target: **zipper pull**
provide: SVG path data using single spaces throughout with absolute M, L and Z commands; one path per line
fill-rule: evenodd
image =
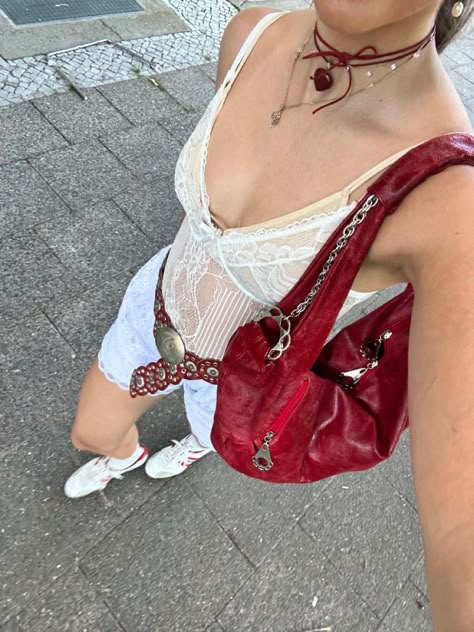
M 252 460 L 254 466 L 263 471 L 268 471 L 274 466 L 271 456 L 269 444 L 273 438 L 275 433 L 270 431 L 266 434 L 261 446 L 253 457 Z
M 349 390 L 353 388 L 367 371 L 375 368 L 379 365 L 377 360 L 373 360 L 364 367 L 340 373 L 338 377 L 338 382 L 345 390 Z

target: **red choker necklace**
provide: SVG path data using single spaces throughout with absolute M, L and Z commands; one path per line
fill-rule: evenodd
M 397 61 L 411 56 L 417 58 L 421 52 L 434 38 L 436 31 L 435 25 L 431 30 L 422 40 L 410 46 L 387 53 L 379 54 L 376 48 L 372 46 L 366 46 L 354 54 L 349 53 L 338 50 L 325 41 L 319 33 L 317 20 L 314 31 L 315 50 L 301 58 L 308 59 L 319 57 L 325 60 L 328 66 L 327 68 L 318 68 L 310 78 L 314 81 L 316 91 L 320 92 L 329 89 L 333 84 L 332 70 L 336 68 L 346 68 L 348 75 L 348 83 L 347 88 L 343 95 L 317 108 L 313 114 L 324 108 L 343 100 L 349 93 L 353 84 L 352 67 L 370 66 L 382 64 L 391 64 L 391 70 L 394 71 L 398 68 Z M 372 76 L 369 70 L 368 76 Z M 320 47 L 320 42 L 324 48 Z

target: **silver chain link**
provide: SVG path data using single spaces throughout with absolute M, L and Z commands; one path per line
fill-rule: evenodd
M 346 245 L 350 237 L 354 234 L 355 230 L 365 219 L 369 211 L 378 204 L 379 200 L 375 195 L 371 195 L 366 201 L 361 209 L 355 215 L 352 221 L 344 230 L 335 247 L 330 254 L 315 284 L 304 301 L 299 304 L 289 315 L 287 318 L 294 318 L 300 315 L 307 309 L 314 299 L 337 257 Z

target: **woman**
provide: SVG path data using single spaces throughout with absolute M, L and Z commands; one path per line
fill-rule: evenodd
M 217 71 L 217 92 L 179 157 L 174 183 L 187 215 L 172 247 L 160 252 L 137 273 L 127 290 L 120 312 L 85 380 L 72 433 L 75 447 L 100 454 L 69 477 L 64 490 L 69 497 L 79 497 L 104 488 L 112 480 L 144 464 L 151 478 L 174 476 L 212 450 L 210 437 L 216 398 L 215 374 L 198 380 L 195 357 L 219 361 L 235 328 L 251 319 L 262 305 L 275 304 L 291 288 L 334 229 L 346 217 L 378 174 L 412 147 L 432 137 L 456 131 L 472 133 L 472 127 L 460 99 L 443 68 L 437 53 L 467 20 L 474 3 L 431 0 L 315 0 L 312 9 L 280 13 L 259 7 L 236 14 L 224 32 Z M 474 630 L 474 467 L 474 404 L 473 391 L 474 314 L 472 300 L 474 285 L 473 212 L 474 170 L 458 165 L 430 179 L 409 196 L 395 214 L 385 220 L 358 275 L 340 315 L 373 292 L 398 283 L 412 282 L 416 297 L 410 341 L 409 403 L 413 468 L 425 548 L 427 574 L 437 632 Z M 139 443 L 136 420 L 163 396 L 182 386 L 191 434 L 148 459 L 147 449 Z M 347 55 L 333 69 L 335 59 L 311 54 L 317 47 L 355 54 L 363 52 L 381 55 L 366 65 Z M 157 344 L 163 360 L 155 366 L 155 383 L 145 381 L 134 370 L 158 359 Z M 167 328 L 166 313 L 179 335 L 177 341 Z M 183 366 L 190 379 L 181 379 L 173 365 Z M 154 341 L 154 307 L 161 315 Z M 160 288 L 154 304 L 156 281 L 161 276 Z

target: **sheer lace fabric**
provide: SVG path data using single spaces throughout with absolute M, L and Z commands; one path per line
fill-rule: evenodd
M 220 87 L 206 109 L 201 119 L 180 153 L 175 170 L 175 191 L 186 213 L 186 217 L 170 250 L 163 281 L 163 291 L 166 307 L 174 326 L 182 336 L 187 349 L 203 357 L 222 358 L 228 342 L 237 327 L 250 321 L 263 306 L 270 306 L 282 299 L 297 281 L 333 231 L 353 209 L 356 204 L 338 204 L 328 212 L 313 213 L 296 221 L 283 222 L 281 217 L 277 227 L 221 231 L 212 221 L 204 176 L 210 135 L 214 121 L 238 71 L 258 38 L 266 27 L 285 12 L 265 16 L 250 33 Z M 342 307 L 339 318 L 355 305 L 374 294 L 351 291 Z
M 205 158 L 215 107 L 221 95 L 220 89 L 214 96 L 200 121 L 180 153 L 175 170 L 175 188 L 178 198 L 186 212 L 186 217 L 176 237 L 168 257 L 163 282 L 163 291 L 167 310 L 174 325 L 183 338 L 187 349 L 203 357 L 222 358 L 229 339 L 238 326 L 250 321 L 262 307 L 275 304 L 291 289 L 335 228 L 354 209 L 355 203 L 338 208 L 323 214 L 316 214 L 277 228 L 261 228 L 255 231 L 221 230 L 214 225 L 209 213 L 209 201 L 204 183 Z M 350 292 L 340 314 L 344 314 L 354 305 L 372 294 Z

